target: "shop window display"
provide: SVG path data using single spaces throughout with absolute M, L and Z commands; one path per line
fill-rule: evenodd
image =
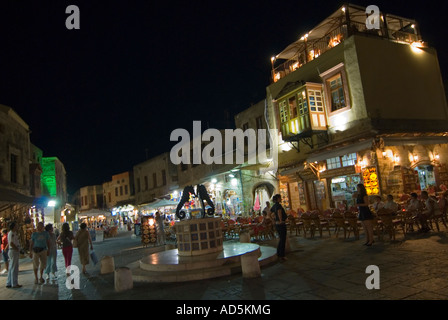
M 355 199 L 352 198 L 353 193 L 356 192 L 356 188 L 357 184 L 361 183 L 361 177 L 358 175 L 349 175 L 345 176 L 336 177 L 331 179 L 331 187 L 332 199 L 334 202 L 336 207 L 340 207 L 342 205 L 348 208 L 355 205 Z
M 436 185 L 436 183 L 433 166 L 429 165 L 425 166 L 420 166 L 416 167 L 417 173 L 418 171 L 418 176 L 421 190 L 426 190 L 434 192 L 433 188 L 434 189 Z

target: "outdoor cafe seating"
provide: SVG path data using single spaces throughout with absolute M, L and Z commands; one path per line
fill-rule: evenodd
M 362 224 L 358 217 L 357 207 L 344 208 L 333 208 L 322 211 L 318 210 L 308 211 L 301 210 L 288 212 L 287 224 L 289 236 L 301 236 L 305 238 L 315 238 L 317 231 L 320 238 L 327 237 L 343 238 L 344 241 L 356 240 L 360 240 L 360 235 L 364 232 Z M 402 203 L 398 211 L 394 212 L 385 209 L 381 209 L 376 212 L 372 210 L 374 217 L 373 221 L 374 236 L 380 241 L 396 241 L 399 234 L 401 239 L 405 239 L 408 234 L 417 231 L 421 228 L 415 212 L 407 211 Z M 277 235 L 275 231 L 274 222 L 269 220 L 264 221 L 262 217 L 239 217 L 236 221 L 231 219 L 224 219 L 221 223 L 223 233 L 226 238 L 233 239 L 238 238 L 241 231 L 250 231 L 251 241 L 276 239 Z M 443 226 L 448 230 L 447 214 L 443 213 L 442 215 L 434 216 L 429 219 L 428 223 L 433 231 L 439 232 Z

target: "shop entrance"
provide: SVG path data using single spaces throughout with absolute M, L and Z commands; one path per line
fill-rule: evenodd
M 415 168 L 417 170 L 419 179 L 420 186 L 421 190 L 427 190 L 435 186 L 436 184 L 434 172 L 434 167 L 431 165 L 421 165 Z
M 351 207 L 356 205 L 355 201 L 352 197 L 353 193 L 357 190 L 357 184 L 361 183 L 361 179 L 360 175 L 356 174 L 354 175 L 350 175 L 335 177 L 330 180 L 331 184 L 330 183 L 330 188 L 332 196 L 332 200 L 336 208 L 343 208 L 347 209 Z
M 265 183 L 262 184 L 257 186 L 254 191 L 254 203 L 258 197 L 259 201 L 260 209 L 260 213 L 266 206 L 266 202 L 271 202 L 271 199 L 273 195 L 274 188 L 271 184 Z
M 322 212 L 324 209 L 324 204 L 326 196 L 325 195 L 325 184 L 323 181 L 319 180 L 315 180 L 314 182 L 313 180 L 314 186 L 315 200 L 316 204 L 316 208 Z

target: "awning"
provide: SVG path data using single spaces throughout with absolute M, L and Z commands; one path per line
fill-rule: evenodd
M 111 216 L 111 212 L 109 211 L 96 209 L 92 209 L 87 211 L 79 213 L 79 216 L 83 216 L 96 217 L 101 215 L 106 216 Z
M 140 210 L 151 210 L 159 208 L 173 206 L 177 206 L 178 204 L 179 203 L 169 200 L 164 199 L 160 199 L 153 202 L 143 206 L 141 206 Z
M 392 146 L 413 145 L 419 145 L 442 144 L 447 144 L 448 142 L 448 137 L 444 136 L 429 136 L 425 137 L 383 137 L 384 145 L 387 146 Z
M 307 158 L 307 162 L 311 162 L 320 161 L 340 156 L 343 156 L 352 153 L 371 148 L 373 139 L 367 139 L 367 140 L 355 143 L 350 144 L 346 146 L 337 147 L 336 145 L 332 150 L 323 151 L 318 153 L 312 154 Z
M 0 203 L 5 204 L 24 204 L 33 205 L 36 199 L 36 198 L 22 194 L 14 190 L 9 189 L 2 187 L 0 187 Z
M 265 169 L 269 168 L 270 164 L 269 162 L 267 163 L 263 163 L 249 164 L 239 167 L 240 170 L 252 170 L 256 171 L 261 169 Z
M 287 168 L 283 170 L 279 170 L 279 174 L 282 176 L 296 176 L 298 171 L 301 170 L 303 170 L 303 165 L 299 166 L 290 168 Z

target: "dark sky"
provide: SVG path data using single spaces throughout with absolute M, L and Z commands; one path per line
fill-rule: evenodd
M 32 142 L 44 151 L 44 156 L 57 156 L 66 166 L 69 194 L 83 186 L 103 183 L 110 180 L 112 175 L 126 171 L 145 159 L 170 150 L 174 143 L 169 141 L 170 132 L 177 128 L 192 129 L 192 120 L 202 120 L 204 127 L 220 128 L 233 127 L 233 115 L 264 98 L 270 75 L 270 57 L 276 54 L 339 8 L 344 3 L 339 1 L 285 1 L 279 0 L 259 1 L 150 1 L 146 0 L 94 1 L 32 1 L 0 0 L 0 103 L 11 106 L 30 125 Z M 437 49 L 444 78 L 448 76 L 447 45 L 447 7 L 441 8 L 440 1 L 352 1 L 359 5 L 376 4 L 382 11 L 418 20 L 424 40 Z M 68 5 L 77 5 L 80 10 L 81 30 L 67 30 L 65 26 L 66 15 L 65 10 Z

